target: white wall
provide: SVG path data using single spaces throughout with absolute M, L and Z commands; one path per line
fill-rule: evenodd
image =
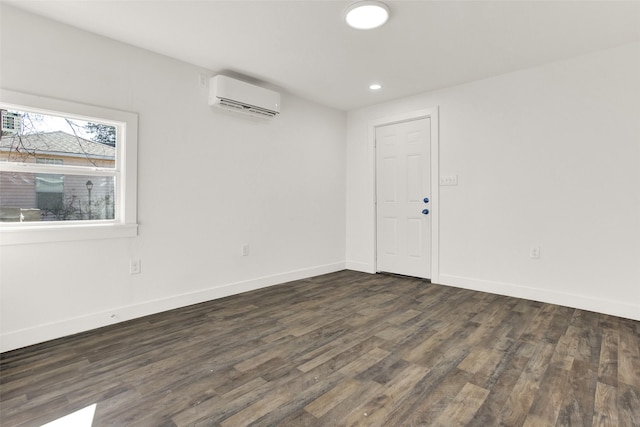
M 134 238 L 2 247 L 0 266 L 2 351 L 127 319 L 246 290 L 345 268 L 345 138 L 346 114 L 284 94 L 281 116 L 273 120 L 257 119 L 213 109 L 207 105 L 207 90 L 199 86 L 199 73 L 215 73 L 31 15 L 3 5 L 1 12 L 1 84 L 3 88 L 139 113 L 138 209 L 139 236 Z M 130 258 L 142 259 L 142 274 L 134 276 L 128 274 Z M 242 243 L 250 244 L 250 257 L 242 257 L 240 250 Z
M 350 112 L 348 116 L 347 145 L 347 267 L 364 271 L 374 271 L 373 152 L 367 136 L 372 121 L 424 108 L 439 107 L 440 127 L 440 175 L 458 174 L 459 186 L 440 188 L 439 283 L 522 297 L 613 314 L 640 320 L 640 42 L 538 67 Z M 531 246 L 541 246 L 541 257 L 537 260 L 528 258 Z
M 2 247 L 0 254 L 0 347 L 3 351 L 122 320 L 246 290 L 344 268 L 374 272 L 373 155 L 367 139 L 370 121 L 439 105 L 440 127 L 440 174 L 459 174 L 459 186 L 440 188 L 440 283 L 519 296 L 640 319 L 640 44 L 634 44 L 352 112 L 348 115 L 284 94 L 282 116 L 271 121 L 243 117 L 208 108 L 206 90 L 198 86 L 198 74 L 209 71 L 87 33 L 1 5 L 0 87 L 139 113 L 139 236 L 135 238 Z M 130 258 L 142 259 L 142 275 L 128 275 Z M 528 259 L 530 246 L 541 246 L 541 259 Z M 251 256 L 240 257 L 240 244 L 251 244 Z

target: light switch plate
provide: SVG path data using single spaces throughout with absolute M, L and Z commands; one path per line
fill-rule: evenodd
M 440 185 L 443 186 L 456 186 L 458 183 L 458 176 L 456 175 L 441 175 L 440 178 Z

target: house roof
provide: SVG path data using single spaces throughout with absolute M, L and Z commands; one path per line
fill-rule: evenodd
M 97 159 L 115 160 L 116 151 L 115 147 L 89 140 L 66 133 L 62 131 L 56 131 L 54 132 L 19 135 L 2 135 L 0 142 L 0 151 L 13 151 L 37 154 L 56 155 Z

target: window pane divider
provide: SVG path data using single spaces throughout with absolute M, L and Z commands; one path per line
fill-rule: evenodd
M 56 174 L 71 175 L 105 176 L 116 176 L 120 173 L 119 169 L 66 165 L 56 165 L 29 163 L 7 162 L 0 162 L 0 171 L 7 172 Z

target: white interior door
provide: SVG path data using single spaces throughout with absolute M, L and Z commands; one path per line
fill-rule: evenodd
M 376 128 L 376 161 L 377 271 L 394 273 L 423 278 L 431 278 L 431 255 L 430 176 L 430 118 L 422 118 L 415 120 L 382 126 Z

